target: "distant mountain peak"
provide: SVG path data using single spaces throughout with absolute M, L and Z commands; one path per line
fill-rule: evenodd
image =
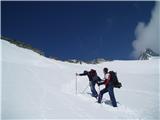
M 70 59 L 66 61 L 72 63 L 76 63 L 83 64 L 81 63 L 92 64 L 97 64 L 109 61 L 111 61 L 111 60 L 103 58 L 94 58 L 96 59 L 85 61 L 74 59 Z
M 111 61 L 111 60 L 103 58 L 96 58 L 90 61 L 87 61 L 88 64 L 97 64 L 109 61 Z
M 152 57 L 160 56 L 159 55 L 159 54 L 155 52 L 151 49 L 150 48 L 146 48 L 145 51 L 140 54 L 139 59 L 140 60 L 147 60 L 151 58 Z

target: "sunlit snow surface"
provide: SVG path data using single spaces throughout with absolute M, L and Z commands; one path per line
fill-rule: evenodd
M 3 40 L 2 39 L 0 43 L 1 49 L 1 76 L 2 74 L 1 81 L 2 90 L 1 101 L 1 111 L 2 119 L 82 119 L 136 119 L 159 119 L 159 75 L 159 71 L 160 59 L 154 59 L 142 61 L 117 61 L 107 62 L 95 65 L 83 64 L 82 65 L 58 61 L 46 58 L 30 50 L 24 49 Z M 110 99 L 108 93 L 105 94 L 103 98 L 103 103 L 101 104 L 96 103 L 96 99 L 91 97 L 89 88 L 83 91 L 88 85 L 88 78 L 84 76 L 85 77 L 78 77 L 76 78 L 75 74 L 77 71 L 79 73 L 92 68 L 97 70 L 99 76 L 103 79 L 103 71 L 102 71 L 105 66 L 112 70 L 116 71 L 120 82 L 122 82 L 123 87 L 120 89 L 115 89 L 115 94 L 118 104 L 118 108 L 113 108 L 110 104 Z M 76 96 L 75 89 L 76 79 L 77 79 L 78 91 Z M 99 91 L 98 87 L 96 86 L 97 91 Z M 100 89 L 104 88 L 102 85 Z

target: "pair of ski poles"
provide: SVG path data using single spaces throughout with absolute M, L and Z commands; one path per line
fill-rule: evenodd
M 76 77 L 75 88 L 76 96 L 77 94 L 77 85 L 78 87 L 77 82 L 77 74 L 76 72 Z M 89 85 L 87 85 L 81 93 L 84 94 L 84 92 L 88 89 Z M 98 86 L 99 91 L 100 93 L 100 86 Z

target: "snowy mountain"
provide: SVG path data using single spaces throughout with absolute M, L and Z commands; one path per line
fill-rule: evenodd
M 139 55 L 139 60 L 147 60 L 152 58 L 153 57 L 158 57 L 160 55 L 156 53 L 152 50 L 148 48 L 144 51 L 146 52 L 141 53 L 140 57 Z
M 86 62 L 89 64 L 97 64 L 109 61 L 110 61 L 112 60 L 108 60 L 103 58 L 97 58 L 95 59 L 94 59 L 90 61 Z
M 88 64 L 99 64 L 105 62 L 111 61 L 112 60 L 108 60 L 103 58 L 96 58 L 96 59 L 85 61 L 74 59 L 70 59 L 66 61 L 72 63 L 85 64 L 83 63 Z
M 75 59 L 70 59 L 68 60 L 67 61 L 67 62 L 72 63 L 76 63 L 80 64 L 85 63 L 83 61 Z
M 1 82 L 2 89 L 1 96 L 1 113 L 2 119 L 144 119 L 142 120 L 151 119 L 158 120 L 159 116 L 159 74 L 158 68 L 160 60 L 159 59 L 155 59 L 144 61 L 117 61 L 105 62 L 98 64 L 73 64 L 52 59 L 46 58 L 43 56 L 28 49 L 22 48 L 3 40 L 0 41 L 1 51 Z M 111 70 L 116 71 L 120 82 L 122 82 L 123 87 L 120 89 L 115 89 L 115 95 L 117 100 L 118 106 L 117 108 L 113 108 L 110 104 L 108 93 L 105 94 L 103 100 L 104 102 L 101 104 L 96 103 L 96 99 L 89 96 L 90 90 L 87 88 L 88 84 L 88 78 L 84 76 L 85 77 L 76 77 L 75 74 L 76 72 L 80 73 L 85 70 L 96 69 L 99 76 L 103 79 L 103 75 L 102 68 L 107 67 Z M 77 94 L 75 94 L 75 89 L 76 79 L 77 81 Z M 99 91 L 98 87 L 96 86 L 97 91 Z M 99 88 L 103 89 L 104 85 Z M 85 87 L 87 89 L 84 91 Z

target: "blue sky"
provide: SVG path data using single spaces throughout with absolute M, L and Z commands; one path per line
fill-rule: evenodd
M 44 51 L 46 56 L 54 56 L 64 60 L 69 59 L 73 59 L 90 60 L 98 57 L 98 58 L 121 59 L 121 60 L 134 59 L 131 57 L 131 53 L 133 50 L 132 43 L 135 38 L 135 29 L 138 23 L 141 22 L 148 23 L 151 17 L 151 12 L 155 5 L 155 2 L 147 2 L 143 1 L 139 2 L 131 2 L 127 1 L 123 2 L 116 2 L 112 1 L 108 2 L 71 2 L 26 2 L 22 1 L 17 2 L 2 2 L 1 7 L 1 30 L 1 34 L 7 37 L 19 40 L 32 45 L 34 47 Z

